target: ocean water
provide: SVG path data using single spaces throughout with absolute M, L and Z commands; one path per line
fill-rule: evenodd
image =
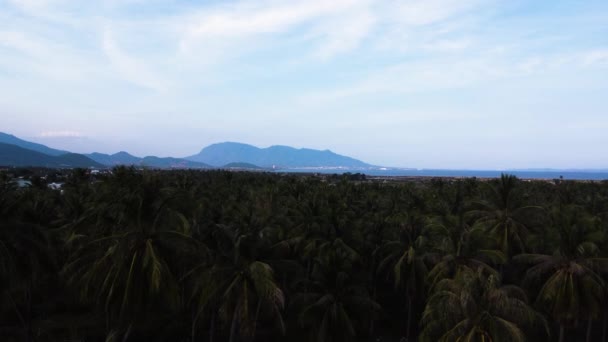
M 514 175 L 522 179 L 558 179 L 561 177 L 566 180 L 608 180 L 608 172 L 602 171 L 567 171 L 549 170 L 551 171 L 531 170 L 508 171 L 500 170 L 452 170 L 430 169 L 324 169 L 302 168 L 298 169 L 278 170 L 276 172 L 316 173 L 330 174 L 357 173 L 362 173 L 371 176 L 393 176 L 448 177 L 466 177 L 489 178 L 499 178 L 503 173 Z

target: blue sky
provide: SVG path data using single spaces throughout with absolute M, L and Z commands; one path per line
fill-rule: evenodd
M 271 0 L 191 1 L 135 0 L 0 0 L 0 130 L 55 147 L 80 152 L 115 152 L 123 149 L 138 155 L 184 156 L 193 154 L 208 144 L 224 141 L 240 141 L 262 147 L 277 144 L 330 150 L 381 165 L 428 168 L 608 168 L 608 1 L 512 0 L 331 0 L 281 1 Z

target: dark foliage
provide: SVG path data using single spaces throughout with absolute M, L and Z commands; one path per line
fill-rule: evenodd
M 607 341 L 608 182 L 539 181 L 525 182 L 507 175 L 495 180 L 424 179 L 406 182 L 369 180 L 363 175 L 323 176 L 214 171 L 144 171 L 122 167 L 104 175 L 92 175 L 85 171 L 8 170 L 0 173 L 0 341 L 10 341 L 457 341 Z M 31 187 L 19 188 L 13 180 L 17 175 L 31 180 Z M 51 181 L 63 182 L 62 190 L 46 187 Z

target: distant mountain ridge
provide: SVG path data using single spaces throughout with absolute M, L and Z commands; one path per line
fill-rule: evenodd
M 0 132 L 0 166 L 23 167 L 75 168 L 103 168 L 112 167 L 120 165 L 131 165 L 143 167 L 165 169 L 181 168 L 204 169 L 212 167 L 203 163 L 172 157 L 163 158 L 152 156 L 148 156 L 143 158 L 137 157 L 123 151 L 110 155 L 97 152 L 85 155 L 54 149 L 41 144 L 30 142 L 16 137 L 12 135 Z
M 67 153 L 57 156 L 49 155 L 36 151 L 23 148 L 12 144 L 0 143 L 0 165 L 4 166 L 23 167 L 38 167 L 61 168 L 103 168 L 104 166 L 83 155 L 72 153 Z
M 165 169 L 180 168 L 202 169 L 211 168 L 218 168 L 260 170 L 271 168 L 287 169 L 292 168 L 339 168 L 368 168 L 373 166 L 356 159 L 337 154 L 328 150 L 301 149 L 285 146 L 273 146 L 266 148 L 260 148 L 247 144 L 230 142 L 213 144 L 202 149 L 200 153 L 186 158 L 182 158 L 147 156 L 142 158 L 135 156 L 123 151 L 112 154 L 107 154 L 95 152 L 88 154 L 78 154 L 51 148 L 47 146 L 27 141 L 5 133 L 0 132 L 0 144 L 3 144 L 0 156 L 0 165 L 5 166 L 71 167 L 90 167 L 101 168 L 122 165 Z
M 204 169 L 213 168 L 210 165 L 203 163 L 188 160 L 180 158 L 166 157 L 162 158 L 153 156 L 148 156 L 143 158 L 140 164 L 141 166 L 148 167 L 166 169 L 168 168 L 173 169 Z
M 110 166 L 123 165 L 135 165 L 141 162 L 142 158 L 136 157 L 126 152 L 122 151 L 111 155 L 100 153 L 94 152 L 96 153 L 86 154 L 86 156 L 102 164 Z
M 143 158 L 137 157 L 123 151 L 111 155 L 99 153 L 95 153 L 87 154 L 86 156 L 100 163 L 111 167 L 121 165 L 129 165 L 156 168 L 185 168 L 200 169 L 211 168 L 211 166 L 206 164 L 179 158 L 165 157 L 164 158 L 153 156 L 147 156 Z
M 216 166 L 225 165 L 233 163 L 245 163 L 265 167 L 297 168 L 300 167 L 331 167 L 362 168 L 373 167 L 371 165 L 350 157 L 337 154 L 328 150 L 324 151 L 304 148 L 300 149 L 286 146 L 273 146 L 266 148 L 260 148 L 247 144 L 231 142 L 225 142 L 223 143 L 213 144 L 201 150 L 198 154 L 184 158 L 190 160 L 200 162 Z
M 51 148 L 41 144 L 31 142 L 18 138 L 13 135 L 0 132 L 0 143 L 15 145 L 25 149 L 34 151 L 53 156 L 58 156 L 69 153 L 68 151 L 64 151 Z
M 221 168 L 226 169 L 234 169 L 253 170 L 264 170 L 265 168 L 252 164 L 248 163 L 237 162 L 233 162 L 222 166 Z

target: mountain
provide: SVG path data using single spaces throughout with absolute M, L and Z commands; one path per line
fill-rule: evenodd
M 170 157 L 164 158 L 152 156 L 141 158 L 123 151 L 113 154 L 93 153 L 84 155 L 71 153 L 20 139 L 12 135 L 0 132 L 0 143 L 15 146 L 24 149 L 23 156 L 15 155 L 16 151 L 7 147 L 3 147 L 6 153 L 0 161 L 0 165 L 4 164 L 18 166 L 81 167 L 91 166 L 98 167 L 106 166 L 111 167 L 119 165 L 130 165 L 154 168 L 189 168 L 200 169 L 218 167 L 238 169 L 259 169 L 275 167 L 281 168 L 320 167 L 367 168 L 373 166 L 346 156 L 339 155 L 328 150 L 298 149 L 286 146 L 273 146 L 266 148 L 260 148 L 246 144 L 230 142 L 214 144 L 204 148 L 200 153 L 183 159 Z M 60 159 L 49 159 L 44 156 L 61 157 Z M 43 155 L 32 154 L 32 151 Z
M 142 158 L 136 157 L 126 152 L 122 151 L 111 155 L 99 153 L 95 153 L 87 154 L 86 156 L 94 160 L 99 163 L 110 166 L 123 165 L 136 165 L 141 164 Z
M 170 157 L 162 158 L 154 156 L 149 156 L 142 158 L 134 156 L 126 152 L 122 151 L 111 155 L 99 153 L 93 153 L 85 155 L 97 162 L 111 167 L 119 165 L 130 165 L 161 169 L 182 168 L 188 168 L 197 169 L 210 168 L 210 166 L 206 164 L 184 159 L 174 158 Z
M 111 167 L 119 165 L 133 165 L 154 168 L 191 168 L 195 169 L 210 168 L 210 166 L 206 164 L 194 161 L 176 158 L 161 158 L 153 156 L 149 156 L 144 158 L 137 157 L 123 151 L 113 154 L 93 153 L 85 155 L 71 153 L 67 151 L 63 151 L 50 148 L 44 145 L 31 142 L 20 139 L 12 135 L 0 132 L 0 144 L 8 145 L 2 147 L 2 155 L 0 155 L 0 165 L 13 166 L 33 166 L 56 167 Z
M 309 167 L 336 167 L 359 168 L 372 167 L 370 165 L 358 160 L 345 156 L 339 155 L 328 150 L 298 149 L 286 146 L 273 146 L 266 148 L 258 148 L 254 146 L 246 144 L 230 142 L 225 142 L 211 145 L 202 149 L 200 153 L 186 158 L 193 161 L 219 166 L 234 163 L 245 163 L 257 165 L 264 167 L 284 167 L 288 168 Z
M 223 166 L 222 167 L 222 168 L 227 169 L 238 169 L 257 170 L 263 170 L 265 169 L 261 167 L 253 164 L 247 163 L 237 162 L 233 162 L 235 163 L 230 163 Z
M 166 157 L 168 158 L 163 158 L 152 156 L 142 158 L 134 156 L 124 151 L 112 154 L 96 153 L 87 154 L 86 156 L 101 164 L 109 166 L 126 165 L 132 165 L 163 169 L 206 169 L 211 167 L 209 165 L 185 159 Z
M 67 153 L 57 156 L 45 154 L 37 151 L 31 150 L 15 145 L 3 143 L 0 143 L 0 165 L 5 166 L 24 167 L 28 166 L 35 167 L 66 168 L 77 168 L 75 167 L 86 168 L 92 167 L 99 168 L 103 168 L 104 166 L 83 155 L 72 153 Z
M 20 139 L 12 135 L 0 132 L 0 143 L 15 145 L 22 148 L 33 151 L 39 152 L 47 155 L 54 156 L 58 156 L 69 153 L 68 151 L 64 151 L 50 148 L 44 145 L 31 142 Z
M 140 165 L 145 167 L 165 169 L 176 169 L 174 168 L 183 169 L 185 168 L 190 169 L 202 169 L 211 168 L 211 166 L 204 163 L 202 163 L 184 159 L 167 157 L 163 158 L 152 156 L 147 156 L 141 160 Z

